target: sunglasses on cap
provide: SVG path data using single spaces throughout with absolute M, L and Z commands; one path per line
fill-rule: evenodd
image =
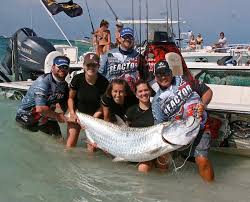
M 68 70 L 69 68 L 69 66 L 65 65 L 59 65 L 61 66 L 56 65 L 59 69 Z
M 134 37 L 130 35 L 126 35 L 122 37 L 123 39 L 128 40 L 134 40 Z
M 172 74 L 172 72 L 158 72 L 160 73 L 155 73 L 155 75 L 157 78 L 161 78 L 161 77 L 165 76 L 165 77 L 173 75 Z

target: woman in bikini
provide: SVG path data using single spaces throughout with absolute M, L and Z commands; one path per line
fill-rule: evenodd
M 102 20 L 100 24 L 100 28 L 95 31 L 94 34 L 93 40 L 94 44 L 96 47 L 96 54 L 100 56 L 101 55 L 105 54 L 109 49 L 110 51 L 111 37 L 110 30 L 107 28 L 109 28 L 109 24 L 108 21 L 104 20 Z

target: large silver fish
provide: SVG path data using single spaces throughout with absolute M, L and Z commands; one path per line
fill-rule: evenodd
M 119 126 L 115 124 L 107 122 L 79 112 L 76 112 L 77 115 L 81 124 L 85 127 L 86 135 L 91 143 L 95 143 L 97 147 L 111 154 L 115 157 L 114 161 L 124 161 L 137 162 L 148 161 L 156 158 L 166 153 L 168 153 L 188 144 L 194 140 L 197 135 L 199 131 L 200 125 L 200 121 L 194 117 L 190 117 L 186 120 L 159 124 L 154 126 L 142 128 L 135 128 L 124 126 Z

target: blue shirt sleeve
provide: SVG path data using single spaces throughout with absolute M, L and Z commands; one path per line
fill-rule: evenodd
M 107 68 L 108 56 L 109 55 L 105 54 L 101 56 L 100 64 L 100 68 L 99 68 L 98 72 L 105 77 L 106 77 L 107 72 Z
M 45 79 L 41 78 L 37 81 L 36 86 L 34 86 L 34 94 L 35 106 L 45 106 L 47 105 L 48 95 L 49 88 L 50 84 L 48 79 L 45 76 Z

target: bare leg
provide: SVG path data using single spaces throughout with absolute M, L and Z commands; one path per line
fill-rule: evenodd
M 90 144 L 92 143 L 87 143 L 87 151 L 92 153 L 93 152 L 97 151 L 96 150 L 96 145 Z
M 157 158 L 156 161 L 156 167 L 160 169 L 162 171 L 166 171 L 168 169 L 170 160 L 171 158 L 171 154 L 168 153 L 168 154 L 163 155 Z
M 147 162 L 143 162 L 139 163 L 138 167 L 138 171 L 144 173 L 148 173 L 152 168 L 153 162 L 151 161 L 145 161 Z
M 70 122 L 68 122 L 67 133 L 67 137 L 68 135 L 66 145 L 67 148 L 75 147 L 77 143 L 77 142 L 80 132 L 81 126 L 80 128 L 79 124 Z
M 197 165 L 199 170 L 199 174 L 205 181 L 210 182 L 214 181 L 214 173 L 212 165 L 208 158 L 207 158 L 203 156 L 197 156 L 195 159 L 195 161 Z

